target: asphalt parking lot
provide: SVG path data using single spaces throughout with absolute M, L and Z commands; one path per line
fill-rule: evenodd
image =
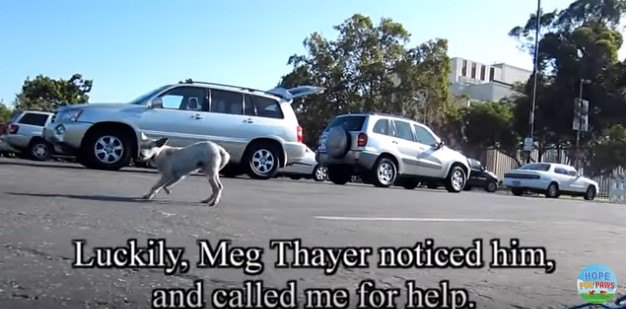
M 263 279 L 266 286 L 285 287 L 288 280 L 297 280 L 299 292 L 307 288 L 347 288 L 353 292 L 361 280 L 373 278 L 378 287 L 404 287 L 405 281 L 412 280 L 422 287 L 437 287 L 441 280 L 450 280 L 450 287 L 467 289 L 477 308 L 556 308 L 584 303 L 576 291 L 576 280 L 581 270 L 589 264 L 604 264 L 612 268 L 618 279 L 619 293 L 623 294 L 626 275 L 624 239 L 626 232 L 626 206 L 566 199 L 551 200 L 540 197 L 517 197 L 473 191 L 451 194 L 441 190 L 380 189 L 365 185 L 338 185 L 283 179 L 260 181 L 243 178 L 222 179 L 225 188 L 221 204 L 211 208 L 198 203 L 211 193 L 205 178 L 192 176 L 174 187 L 170 196 L 161 191 L 154 201 L 139 200 L 159 177 L 152 170 L 130 169 L 114 172 L 88 170 L 74 164 L 46 163 L 0 158 L 0 237 L 2 262 L 0 266 L 0 308 L 149 308 L 151 290 L 155 288 L 191 287 L 194 280 L 204 279 L 206 296 L 215 288 L 240 287 L 245 279 Z M 381 269 L 375 267 L 376 255 L 371 256 L 372 267 L 365 269 L 340 269 L 332 276 L 325 275 L 323 269 L 275 269 L 276 251 L 265 251 L 265 269 L 259 276 L 246 276 L 241 269 L 192 269 L 187 273 L 167 276 L 158 269 L 73 269 L 74 253 L 71 239 L 86 239 L 88 247 L 123 246 L 128 238 L 136 238 L 144 246 L 147 238 L 165 238 L 169 246 L 186 247 L 187 257 L 195 264 L 198 254 L 197 239 L 207 239 L 214 243 L 221 239 L 231 240 L 232 245 L 268 247 L 269 240 L 301 238 L 304 246 L 409 246 L 433 237 L 436 246 L 471 246 L 474 239 L 483 238 L 485 268 L 477 269 Z M 521 246 L 545 246 L 548 258 L 556 261 L 556 271 L 550 274 L 541 269 L 490 269 L 491 253 L 489 241 L 499 237 L 507 246 L 510 238 L 518 238 Z

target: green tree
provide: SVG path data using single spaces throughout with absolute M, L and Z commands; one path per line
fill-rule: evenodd
M 619 124 L 604 130 L 603 136 L 595 141 L 593 147 L 592 159 L 590 165 L 591 173 L 596 175 L 609 174 L 617 167 L 624 167 L 624 162 L 626 162 L 626 129 L 623 125 Z
M 8 122 L 11 118 L 13 113 L 13 110 L 9 107 L 1 100 L 0 101 L 0 123 L 4 123 Z
M 282 78 L 278 85 L 285 87 L 290 87 L 306 84 L 312 84 L 326 88 L 325 94 L 308 97 L 293 104 L 305 133 L 305 143 L 313 145 L 325 125 L 335 114 L 364 111 L 395 113 L 418 119 L 436 128 L 443 127 L 445 111 L 449 103 L 448 85 L 449 61 L 447 54 L 447 40 L 435 39 L 411 48 L 406 46 L 409 42 L 410 34 L 401 24 L 385 17 L 375 26 L 370 18 L 356 13 L 341 24 L 333 27 L 339 34 L 336 40 L 328 40 L 318 33 L 314 33 L 304 40 L 303 44 L 307 51 L 306 55 L 292 55 L 287 63 L 294 69 Z
M 53 111 L 62 106 L 76 104 L 87 103 L 89 99 L 88 93 L 92 90 L 93 81 L 85 79 L 79 74 L 75 74 L 69 79 L 53 79 L 49 77 L 41 75 L 36 76 L 32 81 L 28 77 L 24 82 L 21 93 L 16 96 L 15 105 L 18 110 L 34 110 Z
M 463 112 L 462 121 L 464 126 L 463 130 L 466 143 L 466 148 L 478 150 L 485 148 L 492 147 L 499 148 L 502 152 L 519 161 L 517 154 L 517 150 L 520 140 L 519 136 L 514 132 L 512 120 L 514 116 L 512 107 L 508 104 L 503 102 L 488 102 L 472 105 Z
M 581 79 L 591 80 L 592 84 L 583 86 L 583 98 L 590 101 L 589 133 L 582 136 L 582 142 L 586 145 L 605 129 L 626 120 L 626 102 L 624 98 L 624 90 L 626 85 L 625 64 L 617 60 L 618 51 L 624 41 L 617 27 L 626 8 L 626 0 L 577 0 L 563 10 L 541 14 L 542 31 L 539 43 L 538 66 L 538 82 L 535 121 L 535 137 L 542 145 L 573 145 L 576 134 L 572 127 L 575 100 L 579 95 Z M 532 77 L 524 87 L 525 95 L 515 99 L 514 116 L 515 130 L 523 137 L 529 133 L 529 120 L 532 91 Z M 530 52 L 533 50 L 536 16 L 532 14 L 526 24 L 512 29 L 510 35 L 519 39 L 522 48 Z

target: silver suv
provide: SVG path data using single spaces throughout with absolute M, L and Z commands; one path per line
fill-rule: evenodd
M 444 184 L 448 192 L 460 192 L 464 188 L 469 172 L 469 161 L 464 155 L 445 146 L 442 140 L 426 126 L 412 120 L 399 116 L 371 113 L 373 114 L 354 114 L 340 115 L 334 118 L 321 134 L 315 160 L 328 167 L 328 177 L 334 184 L 346 184 L 354 174 L 361 176 L 366 181 L 380 187 L 388 187 L 392 185 L 400 185 L 408 189 L 414 189 L 421 182 Z
M 53 114 L 48 112 L 38 111 L 24 111 L 15 115 L 13 119 L 9 122 L 4 140 L 10 147 L 17 150 L 32 160 L 43 161 L 50 159 L 54 151 L 52 145 L 43 138 L 43 130 L 46 124 L 50 122 Z
M 288 89 L 278 87 L 268 91 L 263 91 L 228 85 L 188 81 L 184 83 L 163 86 L 151 91 L 128 103 L 122 104 L 85 104 L 68 106 L 58 109 L 53 120 L 46 128 L 44 135 L 60 152 L 76 155 L 78 161 L 87 167 L 114 170 L 127 166 L 137 155 L 138 144 L 142 133 L 151 138 L 167 137 L 170 145 L 183 147 L 198 141 L 211 140 L 223 146 L 231 155 L 231 170 L 243 171 L 241 167 L 253 178 L 266 179 L 273 177 L 280 168 L 296 162 L 304 157 L 306 147 L 302 142 L 302 131 L 291 105 L 294 99 L 311 94 L 323 92 L 323 88 L 304 86 Z

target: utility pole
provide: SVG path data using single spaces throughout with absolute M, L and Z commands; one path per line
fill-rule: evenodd
M 582 130 L 583 110 L 583 88 L 585 84 L 591 84 L 591 80 L 582 79 L 581 77 L 579 85 L 578 112 L 578 116 L 577 114 L 578 121 L 578 125 L 576 139 L 576 149 L 577 155 L 579 152 L 581 132 Z M 577 168 L 580 169 L 580 158 L 577 158 L 577 162 L 578 164 Z
M 530 163 L 531 155 L 534 148 L 534 132 L 535 118 L 536 98 L 537 88 L 538 66 L 538 57 L 539 45 L 541 10 L 541 0 L 537 0 L 536 24 L 536 28 L 534 52 L 534 58 L 533 81 L 533 88 L 531 108 L 530 115 L 530 137 L 531 145 L 533 145 L 530 149 L 528 153 L 527 159 L 527 163 Z

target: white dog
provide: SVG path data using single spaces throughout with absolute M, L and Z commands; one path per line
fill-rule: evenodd
M 149 162 L 159 170 L 161 177 L 151 189 L 149 193 L 143 196 L 144 199 L 151 199 L 162 189 L 168 194 L 170 193 L 169 189 L 188 175 L 197 170 L 202 170 L 206 176 L 212 189 L 212 193 L 210 197 L 202 201 L 210 206 L 214 206 L 219 203 L 222 195 L 223 186 L 219 178 L 219 172 L 230 160 L 230 154 L 223 148 L 215 143 L 209 141 L 199 142 L 193 144 L 186 147 L 172 147 L 165 145 L 168 138 L 162 138 L 158 140 L 152 139 L 148 139 L 142 134 L 143 140 L 140 145 L 139 158 L 142 161 Z

